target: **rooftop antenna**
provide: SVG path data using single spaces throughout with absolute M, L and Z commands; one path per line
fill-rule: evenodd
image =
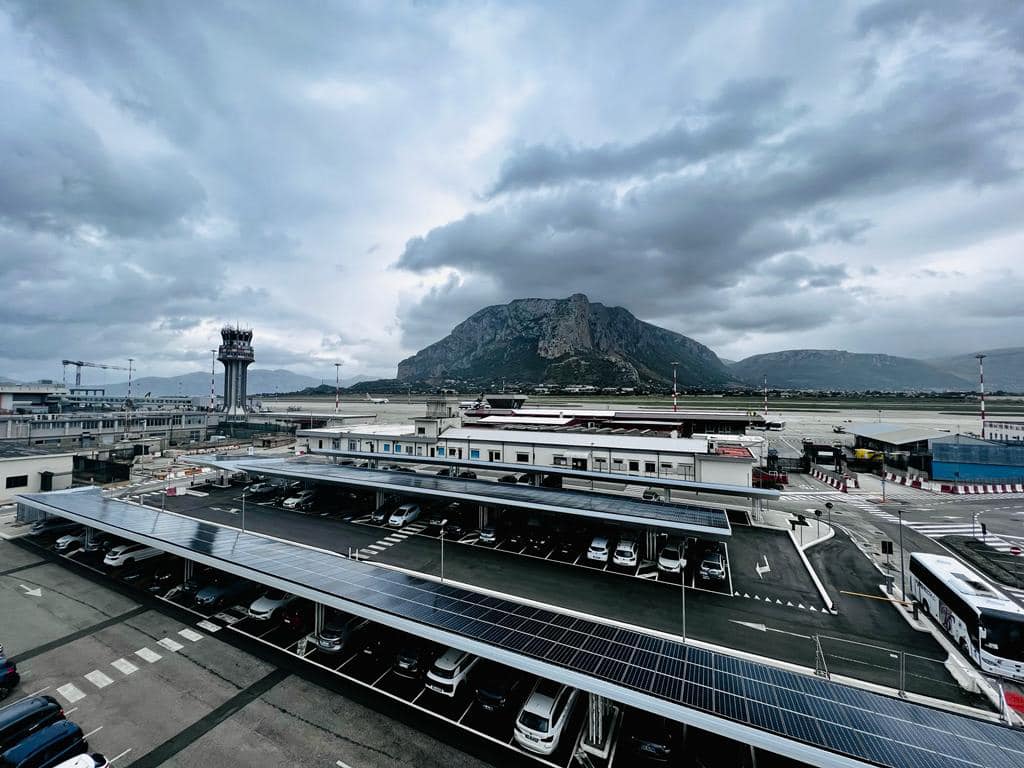
M 336 390 L 335 405 L 334 410 L 336 416 L 339 413 L 340 397 L 340 368 L 343 364 L 340 362 L 335 362 L 334 364 L 336 368 Z
M 763 414 L 766 418 L 768 415 L 768 394 L 767 379 L 767 375 L 765 372 L 763 380 Z
M 980 404 L 981 422 L 981 440 L 986 438 L 985 398 L 984 380 L 983 367 L 983 360 L 987 355 L 980 353 L 975 355 L 979 363 Z
M 677 387 L 677 369 L 679 365 L 679 361 L 672 361 L 671 364 L 673 372 L 673 386 L 672 390 L 673 404 L 673 412 L 678 412 L 677 401 L 678 394 Z

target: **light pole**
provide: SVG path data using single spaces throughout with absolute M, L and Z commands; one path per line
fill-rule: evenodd
M 681 593 L 682 628 L 682 639 L 685 644 L 686 641 L 686 611 L 685 588 L 685 573 L 686 569 L 683 558 L 680 558 Z
M 672 392 L 673 400 L 673 412 L 677 412 L 677 369 L 680 361 L 672 361 L 671 364 L 673 372 L 673 388 Z
M 904 558 L 903 531 L 902 516 L 905 510 L 898 509 L 899 540 L 900 554 L 901 588 L 901 595 L 904 601 L 906 599 L 905 579 Z
M 442 527 L 439 538 L 440 540 L 440 574 L 441 582 L 444 583 L 444 541 L 445 531 L 443 527 Z
M 343 364 L 340 362 L 334 363 L 336 369 L 336 394 L 334 411 L 336 416 L 339 412 L 340 398 L 340 368 Z
M 831 515 L 833 506 L 833 502 L 826 502 L 825 506 L 827 510 L 828 514 L 828 525 L 832 528 Z
M 241 523 L 241 528 L 242 532 L 245 532 L 245 503 L 246 491 L 243 487 L 242 494 Z

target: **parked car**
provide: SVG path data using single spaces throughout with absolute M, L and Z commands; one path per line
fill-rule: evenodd
M 400 528 L 407 524 L 412 522 L 419 518 L 421 511 L 419 505 L 410 503 L 402 505 L 392 513 L 388 520 L 388 526 L 398 528 Z
M 311 623 L 311 607 L 309 603 L 302 599 L 296 599 L 283 608 L 281 614 L 282 623 L 290 629 L 297 632 L 305 632 Z
M 427 673 L 425 687 L 437 693 L 453 698 L 459 686 L 480 658 L 459 649 L 449 648 L 433 662 Z
M 433 514 L 428 520 L 424 533 L 431 535 L 439 535 L 448 521 L 446 517 L 440 514 Z
M 284 509 L 301 510 L 307 510 L 311 508 L 316 498 L 316 491 L 313 489 L 305 489 L 286 499 L 283 503 Z
M 79 529 L 79 530 L 68 532 L 57 539 L 54 545 L 54 550 L 61 553 L 70 553 L 82 547 L 85 542 L 86 532 L 84 528 Z
M 523 473 L 518 477 L 517 482 L 524 484 L 533 484 L 534 475 L 531 473 Z
M 0 753 L 14 746 L 35 732 L 55 722 L 63 720 L 65 715 L 60 703 L 52 696 L 45 695 L 29 697 L 0 708 Z
M 518 482 L 517 475 L 512 474 L 500 476 L 497 480 L 498 483 L 503 483 L 514 484 Z
M 34 522 L 30 530 L 30 534 L 34 536 L 61 535 L 75 530 L 81 527 L 81 524 L 77 522 L 58 517 L 48 517 Z
M 410 637 L 400 645 L 396 655 L 393 669 L 396 674 L 409 678 L 421 678 L 437 653 L 434 646 L 418 639 Z
M 270 589 L 252 603 L 248 609 L 248 617 L 260 620 L 269 620 L 279 613 L 283 608 L 296 599 L 294 595 L 275 589 Z
M 609 556 L 609 542 L 608 537 L 601 535 L 593 537 L 587 551 L 586 557 L 589 562 L 595 564 L 607 564 Z
M 451 520 L 444 526 L 444 538 L 450 541 L 457 541 L 464 537 L 467 533 L 466 528 L 462 522 L 458 520 Z
M 195 595 L 194 602 L 197 607 L 208 609 L 217 609 L 236 601 L 246 601 L 257 587 L 251 582 L 241 579 L 235 579 L 225 575 L 199 590 Z
M 661 549 L 658 556 L 658 568 L 659 572 L 669 574 L 676 574 L 681 573 L 686 566 L 685 553 L 685 548 L 683 542 L 678 539 L 669 539 Z
M 338 611 L 329 611 L 325 617 L 323 625 L 318 633 L 314 637 L 314 643 L 320 650 L 329 653 L 340 653 L 345 647 L 354 632 L 365 621 L 358 617 Z
M 115 546 L 107 553 L 104 559 L 104 565 L 112 567 L 130 566 L 136 562 L 157 557 L 163 554 L 161 550 L 138 543 L 127 543 Z
M 178 582 L 182 575 L 182 570 L 180 564 L 174 564 L 160 566 L 154 571 L 152 577 L 146 586 L 146 590 L 152 594 L 159 594 L 168 590 Z
M 661 501 L 663 497 L 662 498 L 662 494 L 655 490 L 650 488 L 643 490 L 642 499 L 646 501 Z
M 498 529 L 496 523 L 488 523 L 480 529 L 478 540 L 481 544 L 492 546 L 497 544 L 498 536 Z
M 193 570 L 191 575 L 181 586 L 180 592 L 183 596 L 188 597 L 194 596 L 197 592 L 217 577 L 220 572 L 209 566 L 198 566 L 193 566 Z
M 518 552 L 522 550 L 526 546 L 527 540 L 525 532 L 518 529 L 513 529 L 509 534 L 504 546 L 511 551 Z
M 392 657 L 395 652 L 395 648 L 399 641 L 400 636 L 398 632 L 384 625 L 378 624 L 368 624 L 359 630 L 357 641 L 360 654 L 367 659 L 383 660 Z
M 37 730 L 16 744 L 0 754 L 0 767 L 5 768 L 52 768 L 69 759 L 88 751 L 88 743 L 81 728 L 73 722 L 62 719 Z
M 552 535 L 543 531 L 533 531 L 528 535 L 527 553 L 536 556 L 544 556 L 550 553 L 552 546 Z
M 280 490 L 279 486 L 267 481 L 252 484 L 243 489 L 242 493 L 247 496 L 258 497 L 263 497 L 272 495 L 278 493 Z
M 493 662 L 485 661 L 478 664 L 474 670 L 473 676 L 476 684 L 475 693 L 476 702 L 483 711 L 490 713 L 496 713 L 507 709 L 510 705 L 514 696 L 522 684 L 523 677 L 521 672 Z
M 627 735 L 629 748 L 636 762 L 646 765 L 668 765 L 672 759 L 677 733 L 675 725 L 663 717 L 639 710 L 629 710 L 624 718 L 623 733 Z
M 625 536 L 620 538 L 614 550 L 612 561 L 614 566 L 625 568 L 632 568 L 637 566 L 638 562 L 638 545 L 635 539 L 630 536 Z
M 441 469 L 436 472 L 436 476 L 443 477 L 449 477 L 454 469 L 450 467 L 446 467 Z
M 105 536 L 95 533 L 91 540 L 84 544 L 84 550 L 87 552 L 101 552 L 105 553 L 115 546 L 123 542 L 111 536 Z
M 375 509 L 371 512 L 370 519 L 371 523 L 382 525 L 386 523 L 389 516 L 388 505 L 383 505 Z
M 2 655 L 2 650 L 0 650 L 0 700 L 5 699 L 20 682 L 20 675 L 14 662 Z
M 542 679 L 537 682 L 516 719 L 514 731 L 514 740 L 524 749 L 544 755 L 549 755 L 554 752 L 567 722 L 578 693 L 576 689 L 548 680 Z
M 724 581 L 726 577 L 725 561 L 723 555 L 717 552 L 710 552 L 705 555 L 700 564 L 698 573 L 701 578 L 708 581 Z
M 471 470 L 464 470 L 458 473 L 458 477 L 462 479 L 477 479 L 477 474 Z
M 81 754 L 64 762 L 58 764 L 53 768 L 107 768 L 110 764 L 102 753 L 95 753 L 89 754 L 85 754 Z

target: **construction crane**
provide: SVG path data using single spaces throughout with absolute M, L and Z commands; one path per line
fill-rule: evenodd
M 67 377 L 66 369 L 68 365 L 73 365 L 76 367 L 75 380 L 75 386 L 81 386 L 81 373 L 83 367 L 118 370 L 129 371 L 131 368 L 112 365 L 82 361 L 75 361 L 66 359 L 61 361 L 64 368 L 63 380 L 66 387 Z

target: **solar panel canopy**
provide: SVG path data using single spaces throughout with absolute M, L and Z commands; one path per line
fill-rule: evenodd
M 91 490 L 19 496 L 21 503 L 171 551 L 407 631 L 413 631 L 513 666 L 817 765 L 855 766 L 1020 768 L 1024 763 L 1024 734 L 1013 729 L 731 656 L 652 634 L 409 575 L 326 552 L 104 497 Z
M 285 459 L 217 459 L 203 462 L 220 469 L 377 489 L 416 495 L 436 496 L 470 501 L 497 507 L 507 507 L 602 519 L 619 523 L 650 526 L 718 537 L 731 536 L 730 524 L 725 509 L 644 501 L 629 497 L 572 490 L 565 490 L 416 473 L 359 468 L 327 463 L 317 463 Z

